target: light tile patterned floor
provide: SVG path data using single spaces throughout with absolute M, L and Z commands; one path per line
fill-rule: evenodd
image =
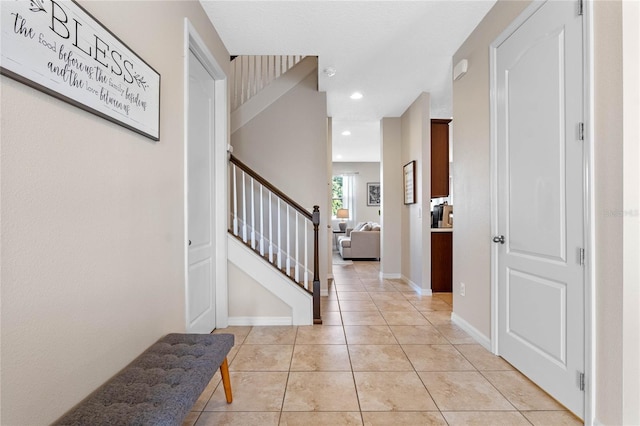
M 580 425 L 580 421 L 502 359 L 491 354 L 450 321 L 452 294 L 436 294 L 431 297 L 421 296 L 399 280 L 379 279 L 379 263 L 362 261 L 347 265 L 334 265 L 334 281 L 330 287 L 330 295 L 322 300 L 323 325 L 299 327 L 231 327 L 218 331 L 235 334 L 236 343 L 228 357 L 234 402 L 227 405 L 218 372 L 201 396 L 183 426 L 228 425 L 500 425 Z

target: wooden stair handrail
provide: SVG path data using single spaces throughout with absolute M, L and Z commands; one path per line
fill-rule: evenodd
M 256 172 L 237 158 L 231 154 L 229 161 L 237 166 L 255 180 L 264 186 L 279 197 L 305 217 L 312 222 L 313 219 L 313 214 L 307 210 L 284 193 L 262 177 Z

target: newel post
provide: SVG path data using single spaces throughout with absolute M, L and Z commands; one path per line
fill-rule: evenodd
M 312 219 L 314 234 L 314 247 L 313 260 L 314 264 L 313 277 L 313 316 L 314 324 L 322 324 L 322 320 L 320 310 L 320 291 L 319 268 L 319 233 L 320 215 L 319 206 L 315 205 L 313 208 Z

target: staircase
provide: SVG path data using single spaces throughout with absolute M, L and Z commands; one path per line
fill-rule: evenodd
M 315 205 L 312 212 L 300 205 L 237 158 L 231 155 L 229 161 L 229 226 L 228 249 L 229 260 L 256 282 L 291 308 L 291 320 L 294 325 L 322 324 L 320 310 L 320 296 L 318 227 L 320 222 L 319 207 Z M 317 57 L 289 56 L 238 56 L 232 58 L 229 86 L 231 99 L 231 134 L 235 132 L 297 86 L 313 73 L 317 73 Z
M 279 297 L 292 308 L 294 324 L 310 323 L 304 319 L 304 305 L 311 302 L 314 324 L 321 324 L 318 243 L 318 229 L 320 221 L 319 207 L 315 205 L 312 212 L 308 211 L 236 158 L 230 155 L 229 178 L 230 209 L 229 234 L 236 240 L 229 243 L 229 259 L 235 263 L 243 263 L 245 271 L 253 278 Z M 241 259 L 242 253 L 238 243 L 253 252 L 253 257 Z M 278 281 L 275 272 L 287 280 L 292 288 L 274 283 Z M 269 265 L 270 269 L 265 269 L 264 265 Z

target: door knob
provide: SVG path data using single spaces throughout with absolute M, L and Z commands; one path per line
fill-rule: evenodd
M 189 247 L 190 246 L 192 242 L 191 241 L 190 239 L 188 242 Z
M 505 243 L 505 237 L 502 235 L 498 236 L 496 236 L 492 239 L 494 243 L 498 243 L 503 244 Z

